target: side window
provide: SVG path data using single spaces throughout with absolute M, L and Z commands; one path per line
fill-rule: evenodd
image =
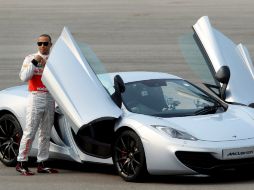
M 85 57 L 86 59 L 86 60 L 96 75 L 104 87 L 110 95 L 114 93 L 114 87 L 113 82 L 108 74 L 107 70 L 104 66 L 103 64 L 93 51 L 89 46 L 88 44 L 83 43 L 79 42 L 78 44 L 80 49 Z
M 211 90 L 218 95 L 219 95 L 219 84 L 214 77 L 215 73 L 215 72 L 210 61 L 205 52 L 202 46 L 194 33 L 190 33 L 183 36 L 179 39 L 179 43 L 181 51 L 185 61 L 190 68 L 197 77 L 202 80 L 203 84 Z

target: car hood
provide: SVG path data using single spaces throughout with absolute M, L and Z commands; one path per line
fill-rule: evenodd
M 178 129 L 184 131 L 201 140 L 208 141 L 230 141 L 254 138 L 254 128 L 253 124 L 254 120 L 254 113 L 240 106 L 230 106 L 226 112 L 215 114 L 202 115 L 186 117 L 168 118 L 164 118 L 172 128 Z

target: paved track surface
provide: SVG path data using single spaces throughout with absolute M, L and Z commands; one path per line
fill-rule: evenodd
M 50 165 L 58 168 L 60 173 L 56 174 L 37 174 L 34 176 L 19 176 L 13 168 L 8 168 L 0 164 L 0 189 L 7 190 L 19 189 L 20 190 L 43 190 L 47 189 L 54 190 L 95 190 L 99 189 L 108 190 L 127 190 L 131 189 L 146 190 L 154 190 L 158 189 L 163 190 L 187 190 L 204 190 L 202 189 L 211 190 L 243 190 L 241 189 L 249 190 L 253 190 L 254 180 L 254 175 L 250 174 L 243 176 L 238 175 L 218 177 L 214 178 L 200 175 L 198 176 L 153 176 L 140 183 L 129 183 L 124 181 L 116 174 L 114 169 L 112 166 L 92 164 L 80 164 L 63 161 L 50 162 Z M 36 169 L 32 164 L 31 170 L 36 171 Z
M 50 33 L 55 41 L 64 26 L 68 26 L 76 39 L 88 43 L 105 65 L 109 71 L 145 70 L 169 72 L 194 81 L 199 81 L 180 57 L 178 44 L 180 36 L 192 31 L 191 27 L 200 16 L 208 15 L 213 25 L 236 42 L 245 44 L 253 58 L 254 54 L 254 10 L 254 1 L 248 0 L 215 0 L 211 1 L 197 0 L 90 0 L 46 0 L 42 1 L 30 0 L 0 0 L 0 89 L 21 84 L 18 75 L 24 57 L 28 54 L 37 50 L 35 45 L 37 36 L 42 33 Z M 253 189 L 254 176 L 244 177 L 240 176 L 218 179 L 201 176 L 189 177 L 155 177 L 148 180 L 144 183 L 127 183 L 121 180 L 115 173 L 113 167 L 89 164 L 81 165 L 68 162 L 55 162 L 50 163 L 60 169 L 60 173 L 55 175 L 38 175 L 31 177 L 19 176 L 13 168 L 9 168 L 0 164 L 0 189 L 62 189 L 138 189 L 219 189 Z

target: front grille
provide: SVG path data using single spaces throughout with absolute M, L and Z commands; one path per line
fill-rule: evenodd
M 226 170 L 244 168 L 254 167 L 254 158 L 241 159 L 233 160 L 220 160 L 216 158 L 209 153 L 203 152 L 192 152 L 182 151 L 178 151 L 175 153 L 177 158 L 186 166 L 200 173 L 204 173 L 208 174 L 219 170 Z

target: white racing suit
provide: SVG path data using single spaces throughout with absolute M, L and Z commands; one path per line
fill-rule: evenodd
M 46 56 L 42 55 L 38 52 L 38 53 L 27 56 L 24 61 L 20 72 L 20 76 L 21 80 L 25 82 L 28 81 L 28 87 L 30 92 L 28 98 L 28 103 L 26 117 L 26 124 L 20 144 L 19 150 L 19 154 L 17 158 L 18 162 L 26 161 L 28 160 L 28 156 L 30 152 L 32 145 L 34 139 L 37 131 L 38 131 L 38 147 L 37 162 L 41 162 L 47 160 L 49 156 L 50 135 L 54 120 L 54 115 L 55 103 L 52 97 L 45 87 L 41 81 L 41 76 L 44 68 L 39 66 L 37 67 L 33 65 L 32 61 L 35 57 L 38 54 L 46 60 L 47 58 Z

